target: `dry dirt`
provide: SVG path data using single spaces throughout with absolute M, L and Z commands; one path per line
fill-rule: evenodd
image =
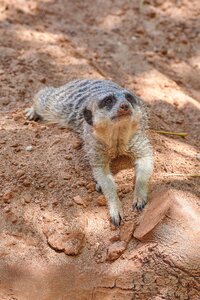
M 163 299 L 200 300 L 200 216 L 199 177 L 190 175 L 199 174 L 200 150 L 200 102 L 200 0 L 119 0 L 87 1 L 47 0 L 0 0 L 0 106 L 0 204 L 1 208 L 0 225 L 0 300 L 96 300 Z M 33 95 L 41 88 L 47 85 L 59 86 L 75 78 L 110 78 L 120 84 L 133 90 L 145 100 L 150 110 L 150 137 L 154 146 L 155 160 L 155 170 L 151 182 L 151 192 L 161 188 L 174 190 L 176 196 L 166 217 L 141 241 L 134 238 L 133 233 L 142 215 L 131 210 L 134 173 L 125 160 L 115 162 L 113 169 L 125 213 L 124 224 L 116 231 L 110 224 L 104 197 L 95 191 L 95 185 L 78 136 L 68 130 L 41 123 L 28 122 L 24 119 L 23 110 L 30 105 Z M 154 130 L 160 130 L 189 133 L 187 137 L 160 134 Z

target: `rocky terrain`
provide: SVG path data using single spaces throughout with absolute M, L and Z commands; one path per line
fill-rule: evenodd
M 200 300 L 200 190 L 199 186 L 200 162 L 200 19 L 200 2 L 196 0 L 119 0 L 115 1 L 19 0 L 0 0 L 0 204 L 1 208 L 0 225 L 0 300 L 102 300 L 161 299 Z M 134 172 L 126 158 L 115 161 L 112 166 L 124 210 L 124 224 L 117 230 L 110 223 L 104 196 L 96 192 L 90 168 L 84 156 L 81 139 L 69 130 L 40 122 L 29 122 L 24 117 L 24 109 L 30 105 L 34 94 L 47 85 L 58 86 L 77 78 L 108 78 L 136 92 L 146 103 L 150 111 L 149 135 L 154 148 L 155 160 L 155 170 L 151 181 L 150 194 L 164 189 L 173 193 L 170 206 L 161 222 L 141 239 L 134 237 L 135 230 L 143 215 L 132 210 Z M 188 133 L 184 136 L 163 134 L 156 131 Z

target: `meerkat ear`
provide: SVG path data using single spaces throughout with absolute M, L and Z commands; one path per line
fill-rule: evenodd
M 88 109 L 85 107 L 83 111 L 83 115 L 87 123 L 92 126 L 93 124 L 92 111 Z

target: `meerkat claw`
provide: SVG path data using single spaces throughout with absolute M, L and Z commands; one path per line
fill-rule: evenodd
M 111 221 L 113 225 L 117 228 L 120 227 L 122 220 L 122 218 L 120 214 L 119 213 L 117 217 L 111 217 Z
M 146 205 L 146 203 L 145 202 L 139 203 L 141 202 L 135 202 L 137 203 L 133 203 L 133 209 L 137 209 L 137 211 L 142 211 Z
M 102 193 L 102 188 L 101 187 L 97 182 L 96 185 L 96 191 L 100 193 Z

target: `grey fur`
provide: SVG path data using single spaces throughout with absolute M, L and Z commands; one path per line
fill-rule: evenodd
M 31 108 L 26 110 L 26 115 L 28 119 L 34 120 L 39 118 L 71 128 L 83 137 L 85 150 L 90 162 L 95 180 L 107 199 L 112 222 L 115 226 L 119 226 L 123 216 L 121 203 L 118 197 L 113 176 L 110 172 L 109 165 L 110 161 L 117 156 L 122 155 L 127 155 L 133 158 L 135 162 L 135 185 L 133 206 L 141 211 L 147 202 L 148 182 L 153 170 L 153 151 L 148 139 L 145 134 L 147 126 L 147 115 L 143 101 L 130 91 L 119 86 L 114 82 L 106 80 L 76 80 L 58 88 L 48 87 L 40 91 L 34 98 L 34 102 Z

